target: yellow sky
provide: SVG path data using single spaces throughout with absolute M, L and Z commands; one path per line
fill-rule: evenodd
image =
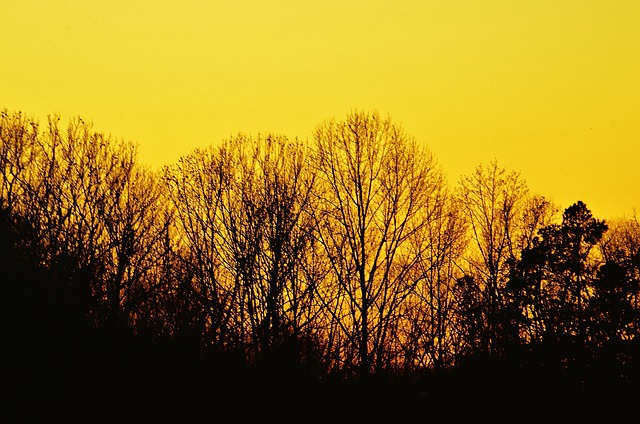
M 521 1 L 403 0 L 243 1 L 0 0 L 0 106 L 43 118 L 54 112 L 65 117 L 79 115 L 94 122 L 96 129 L 140 144 L 141 161 L 154 165 L 175 161 L 180 155 L 238 133 L 277 132 L 308 139 L 318 123 L 330 117 L 341 118 L 354 109 L 377 110 L 403 124 L 405 130 L 430 147 L 453 183 L 477 165 L 497 158 L 501 166 L 521 171 L 532 189 L 552 198 L 564 208 L 579 198 L 602 218 L 631 213 L 640 200 L 640 0 L 551 0 Z

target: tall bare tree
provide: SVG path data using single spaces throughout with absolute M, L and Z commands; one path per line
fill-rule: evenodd
M 423 212 L 436 197 L 444 182 L 443 177 L 432 156 L 388 118 L 382 118 L 376 113 L 354 112 L 341 122 L 328 121 L 318 127 L 315 134 L 316 148 L 315 159 L 319 180 L 320 205 L 315 215 L 319 241 L 326 253 L 332 274 L 324 294 L 327 312 L 331 314 L 343 342 L 335 347 L 340 354 L 334 355 L 363 374 L 389 366 L 393 360 L 387 347 L 391 345 L 392 327 L 399 316 L 403 304 L 418 283 L 410 278 L 421 257 L 412 250 L 412 240 L 425 224 Z
M 223 283 L 219 246 L 223 231 L 221 220 L 223 192 L 229 189 L 232 174 L 231 165 L 227 160 L 223 151 L 211 147 L 206 150 L 197 150 L 179 160 L 177 164 L 165 169 L 165 177 L 177 224 L 176 238 L 178 245 L 175 250 L 188 272 L 181 276 L 189 281 L 181 281 L 181 290 L 189 295 L 185 297 L 195 304 L 191 325 L 199 328 L 204 334 L 198 335 L 202 340 L 219 347 L 226 342 L 231 312 L 237 297 L 233 287 L 229 287 Z M 172 244 L 169 239 L 166 244 Z
M 217 148 L 196 152 L 182 159 L 177 167 L 167 169 L 166 176 L 172 188 L 172 197 L 189 256 L 186 261 L 194 264 L 200 292 L 210 314 L 209 320 L 214 328 L 212 336 L 221 343 L 243 349 L 249 357 L 268 352 L 291 336 L 296 338 L 310 326 L 313 291 L 303 265 L 307 250 L 311 244 L 313 228 L 310 216 L 314 176 L 308 171 L 306 148 L 299 142 L 292 142 L 281 136 L 272 136 L 251 138 L 239 135 Z
M 414 292 L 405 303 L 401 317 L 398 321 L 398 330 L 404 334 L 398 338 L 402 345 L 403 367 L 410 370 L 418 368 L 440 368 L 453 365 L 459 339 L 455 312 L 455 288 L 457 279 L 461 276 L 458 262 L 467 245 L 466 224 L 456 206 L 455 201 L 446 189 L 442 189 L 432 204 L 425 208 L 424 215 L 425 224 L 422 230 L 415 235 L 415 251 L 420 256 L 412 277 L 417 282 Z
M 508 172 L 493 161 L 487 167 L 478 166 L 472 175 L 461 177 L 458 189 L 459 204 L 469 224 L 472 243 L 471 248 L 467 255 L 466 277 L 460 280 L 460 311 L 464 318 L 464 330 L 468 336 L 468 342 L 473 349 L 491 352 L 496 349 L 500 331 L 498 327 L 504 321 L 502 316 L 503 292 L 509 273 L 509 262 L 515 258 L 515 239 L 519 217 L 528 188 L 517 172 Z
M 507 307 L 506 286 L 511 269 L 521 250 L 529 246 L 540 228 L 548 224 L 555 213 L 555 207 L 542 197 L 530 195 L 526 183 L 517 172 L 508 172 L 494 161 L 486 166 L 479 165 L 472 174 L 461 178 L 458 188 L 458 203 L 469 225 L 471 244 L 466 254 L 465 277 L 459 280 L 459 312 L 462 318 L 460 325 L 467 336 L 466 344 L 469 349 L 488 353 L 499 352 L 502 348 L 501 344 L 505 338 L 517 337 L 517 327 L 510 316 L 512 311 Z
M 310 322 L 309 308 L 312 295 L 312 284 L 305 278 L 301 266 L 311 242 L 313 227 L 309 213 L 313 199 L 311 195 L 315 178 L 308 168 L 306 148 L 297 141 L 292 142 L 281 136 L 273 136 L 250 138 L 239 136 L 225 144 L 234 168 L 230 189 L 223 198 L 222 221 L 227 236 L 222 246 L 229 270 L 241 287 L 239 325 L 247 331 L 255 352 L 267 353 L 290 336 L 299 335 Z

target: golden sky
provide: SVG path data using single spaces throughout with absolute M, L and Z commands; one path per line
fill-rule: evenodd
M 95 129 L 139 144 L 141 161 L 155 166 L 176 161 L 179 156 L 237 133 L 276 132 L 308 139 L 319 122 L 332 117 L 340 119 L 354 109 L 376 110 L 402 124 L 406 131 L 430 147 L 453 183 L 480 163 L 496 158 L 501 166 L 520 171 L 532 189 L 555 200 L 563 209 L 580 198 L 602 219 L 631 213 L 640 203 L 640 0 L 491 0 L 477 1 L 449 0 L 198 1 L 72 0 L 0 0 L 0 109 L 21 110 L 44 121 L 47 114 L 58 113 L 64 118 L 79 115 L 94 122 Z

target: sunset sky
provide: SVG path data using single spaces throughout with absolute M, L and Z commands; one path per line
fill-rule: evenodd
M 599 218 L 630 215 L 640 203 L 640 0 L 435 1 L 429 0 L 218 1 L 52 0 L 0 1 L 0 109 L 21 110 L 43 121 L 52 113 L 94 121 L 94 129 L 140 144 L 140 161 L 155 166 L 173 162 L 194 148 L 216 143 L 236 133 L 276 132 L 311 140 L 313 129 L 326 118 L 341 119 L 352 110 L 376 110 L 402 124 L 405 130 L 430 148 L 453 183 L 480 164 L 496 159 L 502 167 L 520 171 L 532 190 L 553 198 L 562 208 L 582 199 Z

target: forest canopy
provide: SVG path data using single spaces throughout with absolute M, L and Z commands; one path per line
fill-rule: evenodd
M 341 120 L 329 119 L 318 126 L 309 142 L 273 134 L 261 136 L 238 135 L 216 145 L 198 149 L 157 171 L 138 162 L 136 146 L 95 132 L 90 124 L 78 117 L 62 129 L 59 117 L 50 116 L 44 125 L 20 112 L 3 111 L 0 116 L 0 237 L 9 344 L 16 357 L 45 345 L 50 358 L 106 351 L 98 340 L 126 337 L 159 346 L 173 343 L 197 355 L 214 354 L 229 361 L 261 367 L 295 366 L 344 380 L 387 374 L 400 375 L 460 369 L 478 358 L 564 370 L 616 369 L 614 374 L 625 381 L 635 375 L 639 355 L 640 223 L 636 217 L 607 222 L 593 216 L 580 200 L 563 210 L 530 190 L 520 173 L 502 168 L 496 161 L 482 165 L 450 185 L 433 154 L 389 118 L 374 112 L 353 112 Z M 28 362 L 14 373 L 16 379 L 32 365 Z M 69 348 L 83 345 L 94 339 L 94 348 Z

